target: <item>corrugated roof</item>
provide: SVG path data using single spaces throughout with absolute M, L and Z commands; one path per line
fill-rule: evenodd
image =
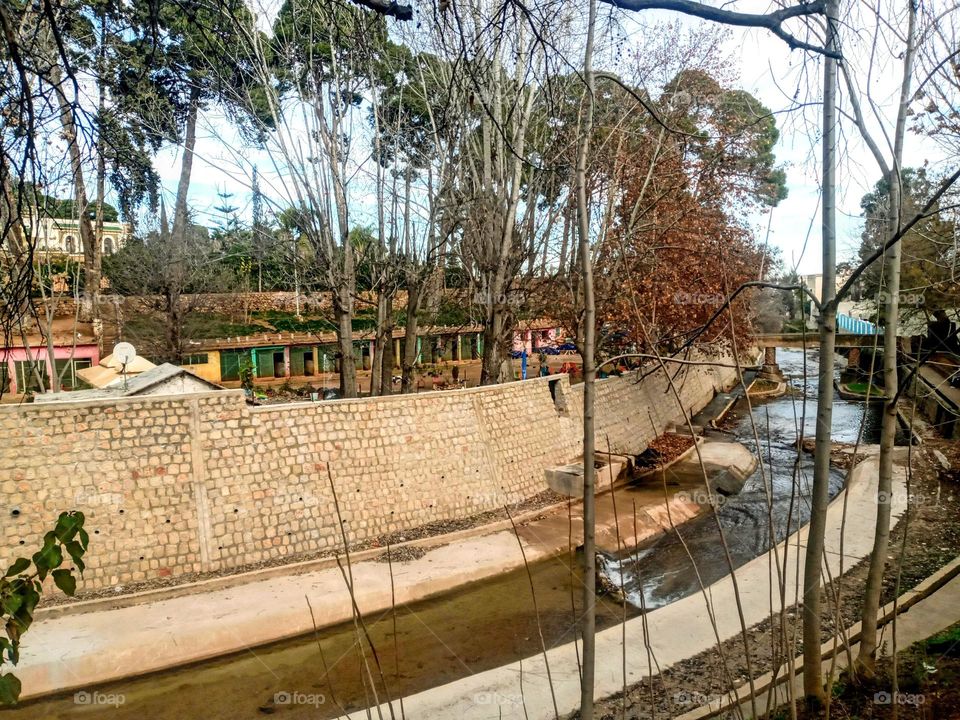
M 165 363 L 150 370 L 128 378 L 126 384 L 122 382 L 105 387 L 86 390 L 68 391 L 53 393 L 42 393 L 35 396 L 34 402 L 73 402 L 77 401 L 127 397 L 142 394 L 157 385 L 183 375 L 189 375 L 193 379 L 205 384 L 212 390 L 223 389 L 221 386 L 202 378 L 186 369 L 169 363 Z
M 232 349 L 242 349 L 262 347 L 305 345 L 334 344 L 338 341 L 335 332 L 312 333 L 308 332 L 279 332 L 275 331 L 245 336 L 200 339 L 188 341 L 189 350 L 194 351 Z M 481 333 L 485 330 L 482 325 L 466 325 L 462 326 L 428 326 L 419 328 L 418 336 L 430 336 Z M 517 323 L 515 330 L 544 330 L 557 328 L 559 323 L 550 319 L 536 319 Z M 354 341 L 374 340 L 376 336 L 372 330 L 356 331 L 353 337 Z M 405 328 L 394 328 L 392 335 L 393 339 L 402 339 L 405 335 Z

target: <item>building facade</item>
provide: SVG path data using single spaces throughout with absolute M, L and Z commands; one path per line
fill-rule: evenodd
M 80 234 L 79 222 L 74 219 L 43 217 L 36 222 L 34 230 L 35 245 L 38 251 L 66 255 L 77 258 L 82 258 L 83 250 Z M 101 250 L 104 255 L 111 255 L 124 246 L 130 237 L 131 227 L 129 223 L 113 222 L 104 222 L 102 236 L 99 240 L 101 244 Z
M 49 389 L 51 385 L 50 380 L 55 372 L 60 381 L 61 387 L 66 390 L 84 387 L 85 383 L 77 376 L 77 371 L 96 365 L 99 361 L 99 350 L 96 343 L 68 343 L 58 342 L 53 349 L 54 358 L 51 363 L 49 349 L 41 343 L 34 344 L 30 347 L 16 347 L 0 348 L 0 389 L 4 395 L 14 396 L 28 392 L 37 393 Z
M 339 371 L 339 346 L 333 333 L 300 333 L 282 332 L 254 336 L 193 341 L 182 363 L 198 376 L 215 383 L 237 383 L 247 371 L 252 379 L 307 378 Z M 422 329 L 417 341 L 417 364 L 424 365 L 478 361 L 483 355 L 483 329 L 479 326 L 461 327 L 431 327 Z M 563 334 L 553 321 L 542 320 L 529 323 L 515 330 L 512 346 L 515 353 L 526 349 L 531 357 L 542 346 L 554 345 Z M 352 346 L 358 370 L 369 370 L 376 350 L 375 341 L 371 334 L 358 333 Z M 396 328 L 390 341 L 391 368 L 399 370 L 404 352 L 404 329 Z

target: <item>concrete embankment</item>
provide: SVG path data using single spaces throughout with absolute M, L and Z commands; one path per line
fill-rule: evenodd
M 335 566 L 296 575 L 274 576 L 218 589 L 198 588 L 196 592 L 124 607 L 110 607 L 110 600 L 98 601 L 98 611 L 68 613 L 38 620 L 25 638 L 17 674 L 22 679 L 25 699 L 67 689 L 88 688 L 110 681 L 203 660 L 310 632 L 314 622 L 321 627 L 351 620 L 351 602 L 341 570 Z M 418 544 L 427 551 L 422 557 L 392 565 L 396 605 L 407 604 L 524 566 L 566 551 L 571 531 L 575 545 L 582 541 L 582 507 L 565 503 L 546 511 L 537 511 L 518 519 L 516 535 L 512 529 L 477 528 L 454 539 L 441 535 Z M 703 508 L 689 499 L 703 482 L 675 482 L 666 498 L 662 487 L 621 486 L 615 490 L 621 516 L 617 516 L 611 492 L 597 498 L 597 546 L 612 552 L 622 545 L 633 545 L 698 515 Z M 351 567 L 357 605 L 365 615 L 391 608 L 391 567 L 365 552 L 363 561 L 355 557 Z M 635 533 L 631 507 L 638 507 Z
M 268 564 L 291 563 L 338 550 L 342 543 L 340 517 L 352 543 L 374 542 L 383 535 L 472 516 L 525 501 L 545 490 L 544 468 L 569 462 L 582 454 L 582 389 L 561 375 L 466 390 L 250 408 L 239 391 L 0 407 L 0 480 L 6 521 L 0 525 L 0 565 L 9 566 L 18 555 L 38 548 L 60 510 L 83 510 L 92 541 L 80 591 L 128 592 L 135 588 L 239 572 Z M 600 448 L 626 454 L 639 453 L 672 422 L 702 407 L 719 391 L 733 382 L 734 369 L 728 362 L 719 366 L 683 366 L 667 375 L 658 369 L 639 382 L 636 376 L 614 377 L 597 382 L 596 434 Z
M 707 588 L 703 594 L 694 594 L 649 613 L 646 617 L 626 621 L 625 628 L 615 627 L 598 634 L 596 676 L 596 696 L 609 696 L 681 660 L 695 655 L 740 632 L 733 580 L 728 576 Z M 517 663 L 487 671 L 403 699 L 405 711 L 411 717 L 456 717 L 465 720 L 500 718 L 553 719 L 553 695 L 561 715 L 574 711 L 579 706 L 579 665 L 574 644 L 549 649 L 546 655 L 524 659 L 522 670 Z M 850 568 L 872 550 L 876 509 L 877 457 L 873 455 L 853 469 L 848 487 L 832 500 L 828 510 L 825 549 L 826 565 L 833 576 L 842 568 Z M 788 599 L 801 597 L 796 578 L 802 578 L 808 527 L 803 528 L 778 546 L 736 570 L 736 576 L 746 624 L 751 627 L 769 617 L 771 597 L 779 593 L 778 564 L 771 555 L 778 554 Z M 892 493 L 892 518 L 897 519 L 906 510 L 905 472 L 898 466 Z M 648 641 L 659 666 L 648 668 L 646 645 Z M 622 675 L 624 651 L 627 677 Z
M 313 472 L 291 495 L 260 491 L 266 469 L 295 470 L 276 456 L 331 466 L 350 540 L 404 528 L 388 508 L 409 506 L 405 484 L 417 499 L 429 484 L 432 501 L 423 517 L 460 516 L 465 508 L 501 507 L 518 493 L 528 496 L 544 489 L 544 467 L 579 454 L 579 388 L 571 388 L 565 376 L 475 390 L 332 404 L 272 410 L 273 446 L 251 440 L 265 454 L 255 461 L 236 454 L 235 439 L 221 434 L 219 446 L 202 426 L 218 411 L 223 433 L 235 426 L 247 438 L 246 409 L 224 394 L 191 399 L 161 398 L 153 406 L 148 399 L 106 413 L 113 418 L 128 411 L 131 420 L 145 414 L 139 426 L 183 414 L 191 425 L 184 438 L 194 464 L 177 466 L 196 503 L 176 510 L 198 514 L 200 548 L 210 556 L 230 496 L 246 478 L 249 503 L 230 509 L 231 523 L 245 518 L 248 524 L 231 541 L 234 548 L 290 546 L 290 534 L 314 544 L 323 533 L 338 538 L 329 477 L 320 481 Z M 331 562 L 307 572 L 300 565 L 284 576 L 276 568 L 244 577 L 205 581 L 194 588 L 138 595 L 134 604 L 117 608 L 108 600 L 42 616 L 25 638 L 19 671 L 25 698 L 97 684 L 237 652 L 352 618 L 352 605 L 340 569 Z M 502 525 L 418 543 L 431 548 L 424 557 L 394 566 L 395 603 L 409 603 L 523 566 L 567 549 L 571 527 L 576 545 L 583 533 L 579 505 L 574 504 L 569 517 L 566 505 L 519 523 L 516 535 Z M 661 372 L 638 384 L 635 378 L 614 378 L 598 383 L 598 432 L 615 452 L 637 452 L 675 420 L 706 405 L 725 382 L 732 382 L 732 369 L 695 366 L 674 378 L 682 405 L 677 405 Z M 702 506 L 674 493 L 694 486 L 677 483 L 665 499 L 665 489 L 626 488 L 622 508 L 638 507 L 637 533 L 631 521 L 619 527 L 610 494 L 598 498 L 598 547 L 614 551 L 622 544 L 631 545 L 697 515 Z M 131 548 L 117 553 L 118 526 L 104 508 L 98 506 L 88 520 L 90 527 L 110 529 L 92 536 L 90 556 L 94 585 L 129 576 Z M 351 566 L 357 606 L 365 614 L 391 607 L 390 567 L 366 554 Z M 145 483 L 159 494 L 131 491 L 127 517 L 175 515 L 159 491 L 170 482 L 164 472 L 147 480 L 140 473 L 130 487 Z M 71 411 L 85 419 L 68 443 L 81 444 L 101 408 L 51 408 L 45 422 L 62 425 Z M 431 463 L 410 433 L 449 435 L 457 421 L 466 426 Z M 207 460 L 223 461 L 232 456 L 239 477 L 222 486 L 226 474 L 213 470 Z M 126 545 L 165 540 L 146 532 L 126 536 Z M 320 437 L 298 432 L 305 412 L 316 425 Z M 413 422 L 433 410 L 427 427 L 399 428 L 389 424 Z M 473 466 L 473 442 L 489 464 Z M 455 421 L 436 414 L 469 406 Z M 338 440 L 348 425 L 358 440 Z M 396 443 L 376 442 L 388 428 Z M 297 527 L 278 543 L 278 528 Z M 396 468 L 397 455 L 417 464 Z M 328 441 L 337 446 L 334 455 L 322 449 Z M 599 477 L 601 491 L 611 479 Z M 297 507 L 278 506 L 278 498 Z

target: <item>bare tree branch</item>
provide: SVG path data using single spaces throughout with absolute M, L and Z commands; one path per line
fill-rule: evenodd
M 806 50 L 830 57 L 840 59 L 840 54 L 801 40 L 784 29 L 783 24 L 792 17 L 819 16 L 825 14 L 825 4 L 822 0 L 790 6 L 770 13 L 746 13 L 727 10 L 691 0 L 601 0 L 618 8 L 632 11 L 653 10 L 666 10 L 734 26 L 764 28 L 783 40 L 792 49 Z
M 350 0 L 356 4 L 367 8 L 382 15 L 394 17 L 399 20 L 404 21 L 411 20 L 413 16 L 412 5 L 402 5 L 392 0 L 387 1 L 383 0 Z

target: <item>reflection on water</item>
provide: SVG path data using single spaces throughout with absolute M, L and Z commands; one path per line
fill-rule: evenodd
M 730 428 L 737 440 L 755 451 L 754 423 L 764 462 L 745 483 L 740 493 L 723 499 L 716 515 L 709 513 L 683 525 L 678 532 L 662 535 L 620 558 L 603 558 L 607 575 L 619 584 L 621 567 L 628 600 L 636 607 L 644 606 L 652 610 L 698 591 L 728 574 L 729 566 L 720 539 L 718 521 L 729 548 L 730 562 L 736 568 L 759 555 L 807 522 L 813 471 L 811 455 L 803 453 L 799 459 L 795 444 L 802 426 L 804 438 L 813 438 L 815 431 L 818 353 L 779 348 L 777 361 L 795 392 L 754 406 L 753 422 L 742 399 L 735 408 Z M 863 443 L 878 441 L 882 405 L 867 405 L 837 398 L 834 403 L 832 436 L 835 441 L 854 443 L 863 424 Z M 834 469 L 830 481 L 830 497 L 836 495 L 843 483 L 844 473 Z M 836 374 L 846 362 L 838 356 Z

